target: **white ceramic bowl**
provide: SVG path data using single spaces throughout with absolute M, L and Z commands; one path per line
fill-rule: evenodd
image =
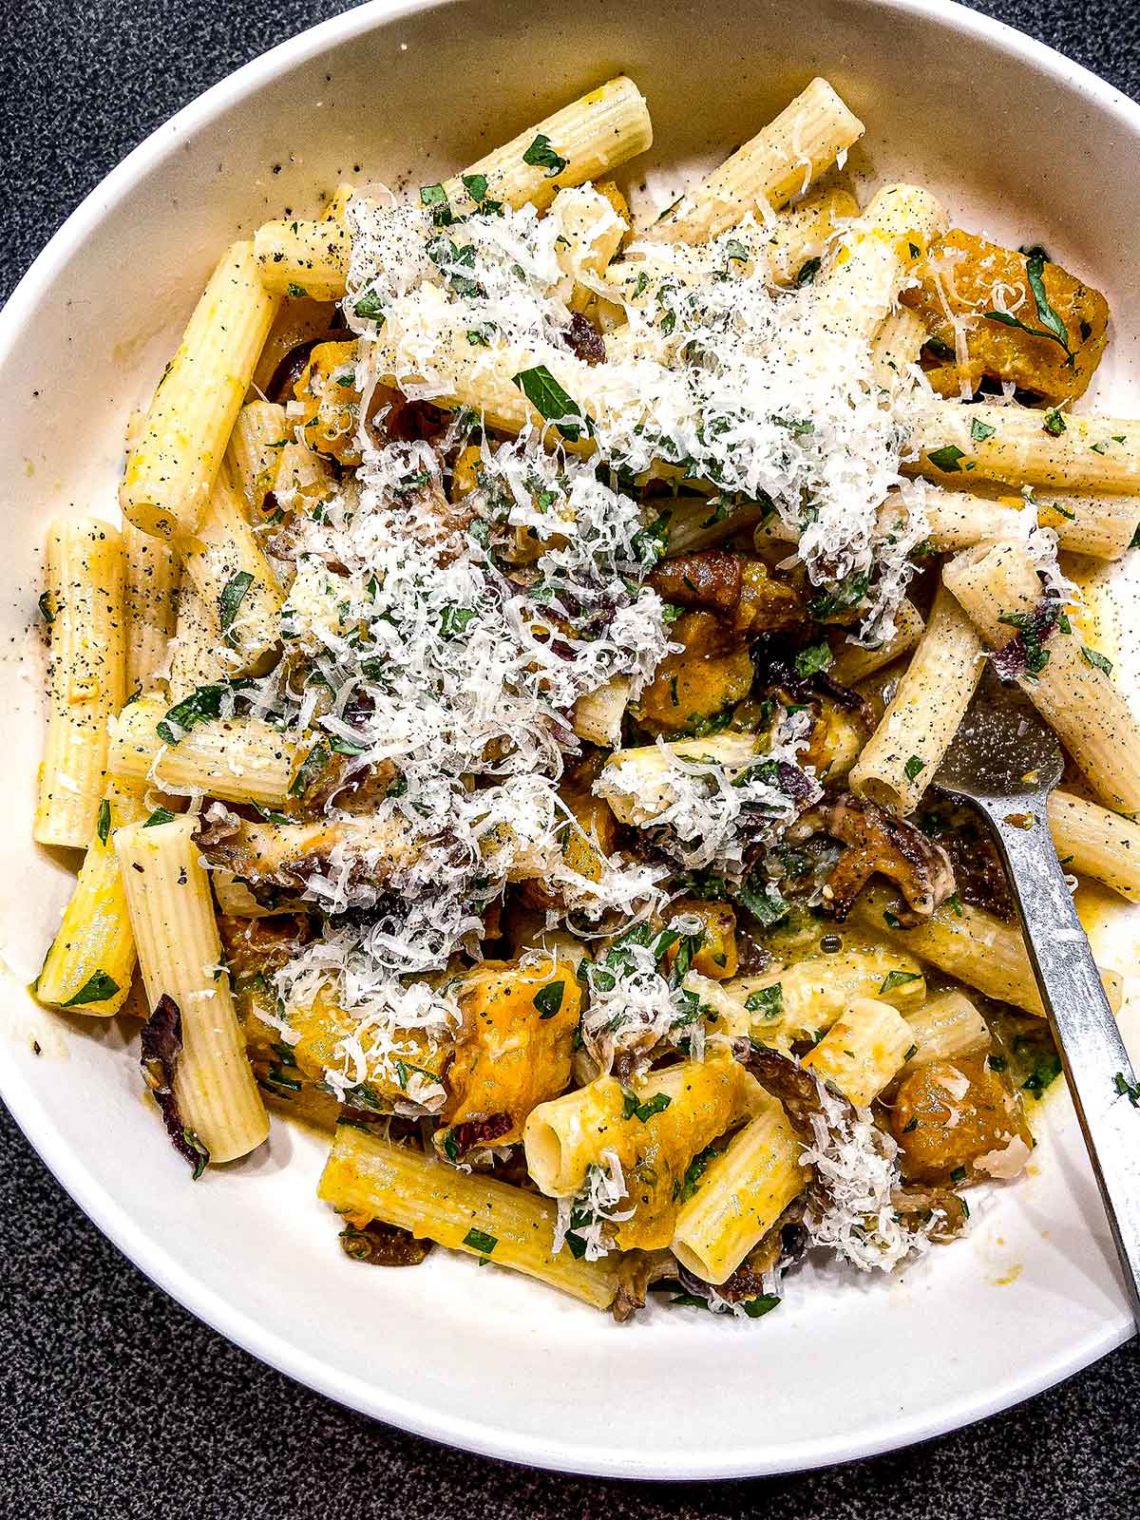
M 31 844 L 32 789 L 42 734 L 33 615 L 44 523 L 61 509 L 112 513 L 126 416 L 147 396 L 218 250 L 234 235 L 348 177 L 432 182 L 616 69 L 628 70 L 648 95 L 658 138 L 651 162 L 675 186 L 677 165 L 710 160 L 757 128 L 817 71 L 827 75 L 869 126 L 854 163 L 872 177 L 911 175 L 932 186 L 959 216 L 1015 243 L 1042 240 L 1111 295 L 1117 336 L 1098 399 L 1124 415 L 1140 409 L 1132 367 L 1140 312 L 1134 229 L 1140 222 L 1140 178 L 1119 171 L 1140 146 L 1140 110 L 1080 68 L 998 24 L 949 4 L 902 0 L 711 0 L 695 13 L 688 0 L 583 0 L 556 8 L 530 0 L 418 5 L 379 0 L 294 39 L 226 80 L 152 136 L 73 215 L 34 265 L 0 319 L 0 477 L 6 484 L 1 698 L 6 737 L 0 768 L 10 811 L 3 839 L 2 1093 L 31 1140 L 71 1195 L 134 1262 L 206 1322 L 277 1368 L 366 1413 L 450 1443 L 544 1466 L 617 1476 L 704 1477 L 767 1473 L 852 1458 L 942 1432 L 1027 1396 L 1091 1361 L 1127 1336 L 1129 1323 L 1104 1223 L 1066 1098 L 1047 1105 L 1049 1134 L 1028 1182 L 990 1199 L 969 1241 L 934 1253 L 896 1282 L 793 1276 L 785 1305 L 758 1325 L 662 1308 L 623 1328 L 527 1281 L 438 1253 L 415 1272 L 367 1271 L 340 1255 L 334 1222 L 313 1195 L 324 1148 L 318 1137 L 279 1123 L 268 1147 L 245 1163 L 191 1185 L 143 1098 L 129 1029 L 44 1014 L 26 994 L 70 886 L 66 870 Z

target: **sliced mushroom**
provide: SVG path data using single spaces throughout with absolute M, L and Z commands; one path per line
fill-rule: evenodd
M 652 572 L 648 582 L 665 600 L 677 606 L 714 612 L 726 620 L 739 634 L 748 635 L 798 628 L 804 621 L 803 602 L 798 592 L 791 586 L 775 579 L 763 562 L 748 560 L 730 550 L 715 548 L 666 559 Z
M 825 904 L 837 919 L 845 918 L 863 886 L 875 874 L 885 875 L 897 885 L 908 908 L 899 916 L 905 921 L 915 922 L 930 917 L 935 908 L 955 892 L 954 872 L 945 849 L 927 838 L 915 825 L 875 805 L 845 794 L 832 803 L 814 808 L 802 816 L 788 836 L 801 841 L 821 831 L 846 846 L 821 891 Z

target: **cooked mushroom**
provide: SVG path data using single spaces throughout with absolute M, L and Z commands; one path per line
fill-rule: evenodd
M 718 613 L 742 636 L 799 628 L 805 620 L 801 595 L 791 586 L 775 579 L 761 560 L 750 561 L 729 550 L 716 548 L 670 558 L 658 565 L 649 578 L 650 585 L 667 601 L 675 605 Z
M 824 903 L 837 919 L 845 918 L 861 889 L 874 874 L 883 874 L 897 885 L 908 908 L 899 917 L 914 922 L 926 918 L 955 891 L 954 873 L 946 850 L 926 837 L 916 826 L 880 807 L 845 794 L 832 803 L 821 805 L 802 815 L 788 839 L 804 840 L 816 833 L 825 833 L 846 847 L 821 890 Z

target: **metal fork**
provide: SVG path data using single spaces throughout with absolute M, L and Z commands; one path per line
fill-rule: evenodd
M 1140 1090 L 1076 911 L 1050 834 L 1046 811 L 1048 795 L 1060 778 L 1064 763 L 1057 740 L 1019 689 L 987 677 L 933 781 L 939 790 L 973 805 L 988 821 L 1007 870 L 1040 993 L 1059 1052 L 1117 1249 L 1136 1321 L 1140 1326 Z

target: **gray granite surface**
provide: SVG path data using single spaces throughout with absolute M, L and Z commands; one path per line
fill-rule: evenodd
M 1140 1517 L 1140 1355 L 1135 1341 L 1064 1385 L 1002 1416 L 924 1447 L 826 1472 L 774 1481 L 649 1487 L 550 1476 L 447 1450 L 366 1421 L 291 1383 L 223 1340 L 155 1289 L 107 1243 L 59 1188 L 0 1107 L 0 1517 L 129 1517 L 392 1516 L 396 1520 L 533 1520 L 569 1516 L 646 1520 L 665 1515 L 707 1520 L 765 1512 L 787 1520 L 1083 1520 Z M 0 19 L 0 213 L 3 223 L 0 299 L 65 216 L 131 148 L 177 109 L 241 63 L 345 5 L 304 0 L 1 0 Z M 1140 11 L 1135 0 L 991 0 L 981 8 L 1043 39 L 1140 99 Z

